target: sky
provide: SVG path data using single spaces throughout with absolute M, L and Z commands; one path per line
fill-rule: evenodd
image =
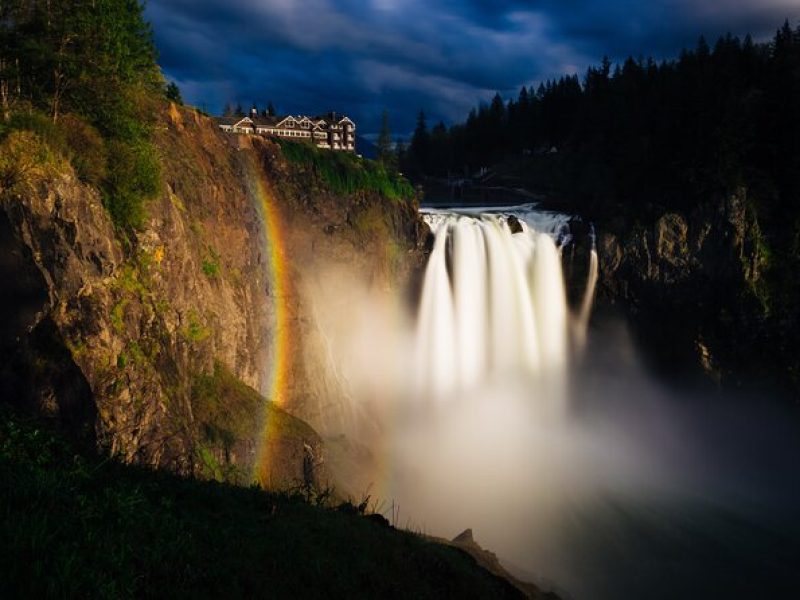
M 447 124 L 463 121 L 471 108 L 499 92 L 506 98 L 517 97 L 520 87 L 567 74 L 584 74 L 588 67 L 599 63 L 604 55 L 617 62 L 629 57 L 674 58 L 683 47 L 693 47 L 701 34 L 711 42 L 726 32 L 767 41 L 787 17 L 794 27 L 800 22 L 800 0 L 273 0 L 148 0 L 145 13 L 153 26 L 164 76 L 178 84 L 186 101 L 218 115 L 227 101 L 240 102 L 246 110 L 255 102 L 261 107 L 271 100 L 280 114 L 318 114 L 333 110 L 355 119 L 360 134 L 374 134 L 379 130 L 382 111 L 387 110 L 393 133 L 404 137 L 413 130 L 419 110 L 425 110 L 429 125 L 443 119 Z

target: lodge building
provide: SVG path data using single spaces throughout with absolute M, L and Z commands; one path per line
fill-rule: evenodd
M 338 116 L 334 113 L 316 117 L 300 116 L 290 116 L 276 117 L 259 115 L 257 109 L 252 109 L 248 116 L 224 116 L 215 119 L 219 127 L 225 132 L 244 134 L 272 135 L 284 138 L 311 142 L 319 148 L 355 152 L 355 123 L 346 116 Z

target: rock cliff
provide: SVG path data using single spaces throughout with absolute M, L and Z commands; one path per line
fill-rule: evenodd
M 776 301 L 767 276 L 771 258 L 764 234 L 743 188 L 696 208 L 687 214 L 672 212 L 663 214 L 651 224 L 637 223 L 631 226 L 608 226 L 599 228 L 597 242 L 601 268 L 600 301 L 621 306 L 632 319 L 640 340 L 660 368 L 684 375 L 701 369 L 717 384 L 736 388 L 754 383 L 797 395 L 796 358 L 790 349 L 798 318 L 788 306 Z
M 268 480 L 287 482 L 303 477 L 303 459 L 321 443 L 311 428 L 289 415 L 309 395 L 322 393 L 311 366 L 302 360 L 293 362 L 287 397 L 278 407 L 254 392 L 269 393 L 275 352 L 275 284 L 267 249 L 275 232 L 267 229 L 261 204 L 266 201 L 282 216 L 283 258 L 292 284 L 282 300 L 291 307 L 289 322 L 299 347 L 306 345 L 311 317 L 299 292 L 307 265 L 324 256 L 348 264 L 367 279 L 390 287 L 408 281 L 421 257 L 418 241 L 425 236 L 412 201 L 390 201 L 375 193 L 333 194 L 313 171 L 286 162 L 278 145 L 265 139 L 240 139 L 225 135 L 198 112 L 164 104 L 154 141 L 159 153 L 163 182 L 161 194 L 150 203 L 144 229 L 123 233 L 114 229 L 98 191 L 80 182 L 67 162 L 56 160 L 48 168 L 30 170 L 24 180 L 0 186 L 0 273 L 3 277 L 0 382 L 4 396 L 52 416 L 88 440 L 131 462 L 227 479 L 248 480 L 262 445 L 266 421 L 283 423 L 268 442 L 280 446 L 285 460 L 272 467 Z

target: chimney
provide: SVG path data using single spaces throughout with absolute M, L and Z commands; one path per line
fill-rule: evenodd
M 258 110 L 256 106 L 255 105 L 251 108 L 250 113 L 250 117 L 252 118 L 256 118 L 258 115 Z

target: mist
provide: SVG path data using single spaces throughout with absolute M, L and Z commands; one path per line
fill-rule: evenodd
M 779 595 L 798 584 L 792 568 L 798 545 L 800 431 L 796 414 L 759 399 L 668 385 L 649 374 L 621 316 L 603 314 L 586 323 L 597 272 L 591 269 L 586 294 L 577 307 L 567 306 L 563 290 L 539 290 L 536 286 L 563 287 L 560 247 L 539 237 L 543 232 L 559 244 L 569 243 L 561 222 L 527 218 L 523 233 L 512 234 L 504 218 L 489 217 L 483 232 L 498 239 L 471 242 L 479 249 L 458 255 L 457 227 L 476 227 L 459 216 L 444 225 L 438 215 L 433 221 L 439 247 L 432 252 L 418 313 L 408 310 L 396 290 L 377 289 L 339 271 L 323 271 L 305 293 L 314 301 L 316 324 L 327 343 L 323 366 L 339 389 L 314 424 L 330 439 L 343 439 L 363 450 L 356 458 L 332 445 L 330 468 L 338 483 L 354 495 L 370 493 L 395 525 L 450 539 L 470 527 L 480 545 L 495 552 L 509 571 L 572 598 L 744 596 L 765 591 Z M 488 271 L 478 283 L 489 287 L 487 306 L 475 301 L 474 272 Z M 525 343 L 516 336 L 534 336 L 540 343 L 525 360 L 518 360 Z M 525 300 L 494 314 L 489 305 L 507 301 L 507 292 Z M 494 277 L 501 245 L 504 249 L 502 278 Z M 470 260 L 469 276 L 460 275 L 459 260 Z M 486 351 L 474 358 L 475 346 Z M 547 352 L 562 343 L 555 356 Z

